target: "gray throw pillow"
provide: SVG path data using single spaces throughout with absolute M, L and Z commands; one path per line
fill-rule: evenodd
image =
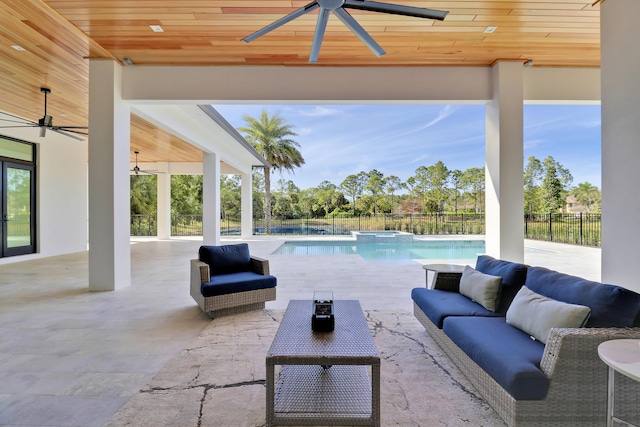
M 478 303 L 491 312 L 495 312 L 498 306 L 499 296 L 502 278 L 498 276 L 489 275 L 478 271 L 469 266 L 465 266 L 460 280 L 459 293 Z
M 589 317 L 591 311 L 589 307 L 558 301 L 536 293 L 523 286 L 516 295 L 506 314 L 506 322 L 511 325 L 525 332 L 545 345 L 551 328 L 576 328 L 583 327 Z

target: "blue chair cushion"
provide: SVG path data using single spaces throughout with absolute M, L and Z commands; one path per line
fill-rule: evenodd
M 487 274 L 502 277 L 501 288 L 499 296 L 499 303 L 495 312 L 504 316 L 515 296 L 523 285 L 527 277 L 527 266 L 523 264 L 507 261 L 499 260 L 487 255 L 481 255 L 477 258 L 475 270 Z
M 640 309 L 640 295 L 627 289 L 617 286 L 590 281 L 582 278 L 561 273 L 541 267 L 529 267 L 527 274 L 526 285 L 531 291 L 562 302 L 586 306 L 591 308 L 591 314 L 585 326 L 590 327 L 632 327 Z
M 250 271 L 250 254 L 247 242 L 241 244 L 214 246 L 201 246 L 199 250 L 199 260 L 208 264 L 210 269 L 210 275 L 212 276 L 229 274 L 246 271 Z
M 442 329 L 444 319 L 449 316 L 486 316 L 490 317 L 501 316 L 498 314 L 490 311 L 479 304 L 464 296 L 456 292 L 422 288 L 414 288 L 411 294 L 413 301 L 438 328 Z
M 227 274 L 212 276 L 210 281 L 201 285 L 201 292 L 204 297 L 209 297 L 261 289 L 271 288 L 276 287 L 277 283 L 276 277 L 269 275 L 262 275 L 252 272 L 241 272 L 239 273 Z
M 544 351 L 544 344 L 531 339 L 529 335 L 507 324 L 505 317 L 447 317 L 444 322 L 443 330 L 448 337 L 516 400 L 539 400 L 545 398 L 548 388 L 548 381 L 545 375 L 540 369 L 540 364 Z

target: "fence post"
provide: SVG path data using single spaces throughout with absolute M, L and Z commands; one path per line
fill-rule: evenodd
M 552 221 L 552 214 L 550 211 L 549 216 L 549 241 L 553 242 L 553 238 Z
M 583 243 L 583 214 L 584 213 L 580 212 L 579 219 L 580 219 L 579 236 L 580 245 L 584 244 Z

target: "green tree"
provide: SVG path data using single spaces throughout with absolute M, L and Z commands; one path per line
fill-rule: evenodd
M 542 207 L 545 212 L 556 212 L 564 207 L 567 192 L 566 190 L 572 181 L 572 177 L 569 171 L 556 161 L 554 160 L 552 156 L 548 156 L 543 162 L 544 175 L 541 192 L 542 198 Z
M 130 175 L 130 213 L 133 215 L 151 215 L 156 213 L 157 205 L 157 179 L 156 175 Z
M 524 208 L 526 213 L 536 213 L 542 211 L 542 197 L 541 190 L 544 173 L 542 164 L 538 159 L 533 156 L 530 156 L 524 171 L 524 200 L 525 204 Z
M 450 176 L 450 172 L 441 160 L 437 162 L 437 163 L 427 168 L 427 178 L 428 192 L 430 197 L 435 203 L 436 208 L 438 212 L 444 212 L 444 205 L 449 193 L 447 185 Z
M 203 186 L 202 175 L 171 175 L 171 209 L 172 215 L 202 215 L 202 206 Z
M 394 209 L 395 203 L 394 196 L 396 191 L 406 188 L 405 184 L 400 180 L 400 178 L 394 175 L 392 175 L 385 178 L 384 184 L 384 188 L 386 192 L 390 195 L 391 201 L 390 205 L 391 207 L 392 214 Z
M 316 197 L 317 204 L 323 208 L 325 216 L 329 214 L 333 210 L 332 208 L 335 201 L 337 189 L 336 185 L 330 182 L 325 180 L 317 187 Z
M 372 169 L 367 175 L 367 181 L 365 185 L 365 189 L 372 195 L 373 201 L 373 211 L 374 215 L 377 215 L 377 200 L 378 196 L 383 192 L 384 186 L 384 174 L 376 169 Z
M 356 202 L 357 198 L 361 196 L 363 192 L 367 177 L 365 172 L 361 172 L 358 174 L 352 174 L 346 177 L 339 186 L 340 191 L 342 191 L 346 196 L 351 198 L 352 202 L 353 212 L 355 216 L 356 210 Z
M 571 193 L 576 199 L 585 209 L 587 213 L 592 213 L 599 210 L 601 203 L 601 193 L 597 186 L 592 185 L 588 181 L 583 183 L 579 183 L 577 187 L 572 190 Z
M 484 210 L 485 177 L 485 168 L 470 168 L 464 171 L 462 178 L 462 184 L 466 191 L 465 193 L 470 197 L 473 204 L 475 213 L 483 212 Z
M 221 215 L 224 218 L 230 217 L 233 218 L 238 218 L 241 213 L 241 184 L 239 175 L 221 175 L 220 187 Z
M 272 167 L 264 167 L 265 207 L 265 232 L 270 235 L 271 229 L 271 169 L 279 171 L 286 170 L 291 171 L 305 163 L 304 158 L 298 149 L 299 143 L 290 138 L 298 135 L 292 129 L 293 127 L 277 114 L 270 116 L 265 108 L 258 119 L 246 115 L 242 117 L 248 125 L 237 129 L 245 134 L 246 138 L 267 161 Z
M 450 172 L 450 179 L 452 186 L 453 184 L 452 193 L 454 201 L 454 213 L 458 214 L 458 201 L 460 196 L 460 192 L 462 185 L 462 180 L 463 172 L 457 169 Z

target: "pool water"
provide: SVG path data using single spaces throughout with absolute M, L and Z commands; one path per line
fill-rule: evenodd
M 447 260 L 476 259 L 478 255 L 485 253 L 485 242 L 481 240 L 448 240 L 426 241 L 415 240 L 407 243 L 367 243 L 345 240 L 343 241 L 306 241 L 286 242 L 272 253 L 275 255 L 359 255 L 366 260 L 374 262 L 412 262 L 416 260 L 428 260 L 432 259 Z

